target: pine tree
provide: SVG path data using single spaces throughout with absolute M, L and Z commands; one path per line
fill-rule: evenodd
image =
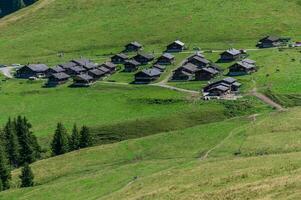
M 80 135 L 77 127 L 76 124 L 74 124 L 71 137 L 70 140 L 70 150 L 77 150 L 81 147 L 79 146 L 80 140 Z
M 20 177 L 21 181 L 21 187 L 32 187 L 34 184 L 34 175 L 28 163 L 25 163 L 23 168 L 22 169 Z
M 88 127 L 84 126 L 83 126 L 80 133 L 80 148 L 84 148 L 88 147 L 92 145 L 92 138 L 89 130 Z
M 0 181 L 0 192 L 3 191 L 3 186 L 1 178 Z
M 9 186 L 9 182 L 11 178 L 11 171 L 9 166 L 5 157 L 5 153 L 3 149 L 3 148 L 0 147 L 0 177 L 3 191 L 4 190 L 9 189 L 10 185 Z
M 63 154 L 68 152 L 69 148 L 69 140 L 67 132 L 65 128 L 62 123 L 58 123 L 57 126 L 51 145 L 52 153 L 54 156 Z
M 23 118 L 19 115 L 16 121 L 15 119 L 16 135 L 17 133 L 20 148 L 19 153 L 20 157 L 19 162 L 21 166 L 25 163 L 31 163 L 35 161 L 39 156 L 40 154 L 39 149 L 40 151 L 40 146 L 38 145 L 36 137 L 33 134 L 30 130 L 32 126 L 25 117 Z
M 24 6 L 23 0 L 1 0 L 0 3 L 0 8 L 1 12 L 0 16 L 4 16 L 9 14 L 18 10 Z
M 24 4 L 27 6 L 28 6 L 38 1 L 36 0 L 23 0 Z
M 19 161 L 19 150 L 18 137 L 17 139 L 15 128 L 13 123 L 10 118 L 9 119 L 5 126 L 3 131 L 4 137 L 5 150 L 6 150 L 8 160 L 11 166 L 16 167 L 18 167 Z

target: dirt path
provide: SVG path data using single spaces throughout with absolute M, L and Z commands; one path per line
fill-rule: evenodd
M 285 111 L 285 108 L 284 108 L 279 104 L 275 102 L 271 99 L 265 95 L 261 93 L 260 94 L 257 90 L 257 88 L 254 88 L 251 92 L 251 94 L 259 99 L 265 103 L 278 110 L 279 111 Z

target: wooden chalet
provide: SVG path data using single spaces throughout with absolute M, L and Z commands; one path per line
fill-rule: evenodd
M 256 72 L 256 70 L 257 70 L 255 65 L 254 64 L 250 64 L 246 62 L 240 61 L 241 62 L 236 62 L 236 63 L 229 67 L 229 71 L 228 75 L 231 76 L 235 76 L 246 75 L 250 74 L 254 72 Z
M 126 60 L 130 59 L 129 58 L 126 54 L 120 53 L 121 54 L 117 54 L 111 57 L 111 62 L 115 64 L 124 64 Z
M 151 69 L 146 69 L 139 72 L 135 74 L 135 83 L 147 83 L 157 80 L 160 76 L 162 72 L 159 70 L 155 68 L 149 68 Z
M 69 69 L 73 67 L 78 66 L 78 64 L 70 61 L 71 62 L 69 62 L 62 64 L 57 65 L 59 66 L 66 70 L 67 69 Z
M 192 57 L 188 59 L 188 63 L 191 63 L 199 67 L 200 68 L 206 67 L 209 66 L 210 62 L 210 61 L 206 59 L 199 56 L 195 56 L 193 57 Z
M 209 67 L 206 67 L 202 68 L 195 73 L 195 80 L 201 81 L 210 80 L 215 77 L 219 74 L 219 70 L 218 72 L 216 69 Z
M 54 66 L 56 67 L 49 68 L 49 71 L 48 69 L 47 75 L 48 77 L 52 75 L 53 74 L 64 72 L 65 72 L 65 69 L 59 66 Z
M 142 49 L 143 47 L 139 42 L 135 41 L 133 42 L 128 43 L 130 44 L 125 45 L 125 50 L 123 51 L 128 52 L 138 51 Z
M 140 63 L 134 60 L 127 60 L 124 64 L 124 71 L 127 72 L 133 72 L 137 70 L 138 70 L 138 68 L 140 65 Z
M 274 36 L 268 36 L 266 37 L 265 37 L 259 40 L 258 45 L 257 43 L 257 47 L 262 48 L 267 48 L 276 47 L 280 46 L 282 42 L 280 37 Z
M 104 76 L 111 74 L 111 73 L 110 69 L 109 69 L 105 67 L 100 67 L 97 69 L 101 71 L 106 75 Z
M 75 76 L 73 79 L 73 86 L 76 87 L 88 87 L 94 83 L 95 82 L 94 78 L 90 76 L 87 74 L 82 74 Z
M 241 59 L 246 55 L 244 51 L 242 50 L 232 49 L 230 49 L 220 54 L 220 61 L 230 62 L 233 61 Z
M 75 59 L 70 62 L 72 62 L 77 64 L 77 65 L 82 67 L 86 69 L 87 70 L 91 70 L 96 68 L 97 66 L 97 65 L 88 59 L 84 58 L 80 58 L 82 59 Z
M 48 80 L 46 84 L 46 86 L 51 86 L 49 87 L 60 85 L 65 83 L 68 82 L 68 81 L 70 77 L 69 75 L 63 72 L 58 72 L 60 73 L 55 73 L 50 76 L 49 76 Z
M 75 76 L 85 73 L 87 71 L 84 67 L 80 66 L 76 66 L 66 69 L 66 73 L 71 76 Z
M 150 62 L 155 58 L 153 54 L 143 53 L 138 53 L 137 55 L 133 57 L 134 60 L 138 62 L 142 65 L 148 64 Z
M 154 68 L 155 68 L 161 71 L 162 72 L 164 72 L 166 70 L 166 66 L 158 64 L 154 64 L 153 67 Z
M 225 96 L 231 93 L 231 91 L 229 87 L 222 85 L 218 85 L 211 87 L 207 92 L 206 96 L 221 97 Z
M 90 76 L 92 77 L 94 81 L 96 81 L 104 77 L 105 77 L 106 73 L 98 69 L 94 69 L 90 70 L 87 72 L 89 76 Z
M 115 64 L 111 62 L 106 62 L 102 64 L 101 63 L 100 67 L 103 67 L 108 69 L 110 74 L 112 74 L 116 72 L 117 68 L 116 64 Z
M 18 70 L 17 69 L 16 76 L 18 78 L 22 78 L 27 79 L 33 77 L 39 78 L 43 78 L 47 77 L 47 74 L 49 70 L 49 67 L 47 65 L 43 64 L 29 64 L 22 67 Z
M 256 61 L 249 59 L 244 59 L 240 62 L 242 62 L 252 65 L 256 65 Z
M 187 58 L 188 61 L 192 58 L 196 56 L 198 57 L 205 58 L 205 57 L 202 53 L 198 52 L 195 53 Z
M 214 96 L 215 92 L 214 91 L 211 95 L 211 89 L 218 87 L 216 86 L 221 86 L 229 88 L 227 89 L 229 90 L 225 90 L 225 93 L 219 95 L 223 95 L 228 94 L 227 92 L 230 91 L 230 93 L 235 93 L 239 92 L 239 88 L 241 87 L 241 84 L 235 79 L 231 77 L 228 77 L 210 84 L 203 88 L 203 92 L 205 96 Z
M 193 80 L 195 77 L 195 73 L 200 69 L 197 66 L 191 63 L 188 63 L 184 65 L 175 70 L 172 78 L 174 80 Z
M 164 65 L 169 65 L 173 63 L 174 63 L 175 59 L 175 56 L 169 53 L 165 53 L 159 57 L 156 62 L 157 64 Z
M 185 43 L 182 42 L 178 40 L 177 40 L 173 42 L 167 46 L 167 50 L 165 51 L 170 52 L 180 52 L 184 50 L 185 48 Z

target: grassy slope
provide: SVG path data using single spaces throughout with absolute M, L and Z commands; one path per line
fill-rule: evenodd
M 11 190 L 0 194 L 1 199 L 55 199 L 188 199 L 221 199 L 225 198 L 232 199 L 300 199 L 300 175 L 301 169 L 300 150 L 301 126 L 297 123 L 300 116 L 300 109 L 293 109 L 288 112 L 280 113 L 274 113 L 257 117 L 256 121 L 252 118 L 242 118 L 206 125 L 202 125 L 184 130 L 161 134 L 137 140 L 131 140 L 111 145 L 102 146 L 80 151 L 54 158 L 37 162 L 32 166 L 36 175 L 36 180 L 39 185 L 33 188 Z M 213 148 L 207 160 L 200 160 L 206 151 Z M 14 185 L 18 184 L 17 179 L 18 171 L 14 171 Z
M 65 86 L 51 89 L 45 89 L 41 87 L 42 82 L 30 83 L 26 83 L 26 81 L 12 80 L 6 82 L 1 83 L 1 91 L 0 100 L 4 103 L 0 105 L 2 112 L 0 119 L 1 124 L 5 122 L 10 115 L 12 117 L 19 114 L 28 116 L 29 120 L 33 123 L 37 135 L 42 136 L 48 135 L 58 121 L 62 121 L 70 128 L 74 122 L 90 126 L 115 124 L 123 122 L 170 116 L 185 112 L 197 112 L 202 110 L 207 111 L 211 110 L 223 113 L 222 105 L 212 104 L 205 103 L 197 105 L 184 94 L 173 91 L 150 86 L 142 86 L 101 84 L 97 84 L 91 88 L 69 88 Z
M 1 19 L 0 47 L 5 50 L 5 54 L 0 55 L 1 62 L 7 63 L 24 62 L 35 62 L 39 61 L 54 64 L 62 59 L 56 57 L 58 51 L 66 52 L 64 60 L 81 55 L 97 58 L 97 55 L 119 51 L 126 42 L 133 40 L 141 41 L 150 50 L 158 51 L 163 49 L 167 43 L 177 38 L 187 42 L 190 47 L 197 46 L 204 48 L 225 48 L 230 46 L 241 47 L 253 47 L 259 37 L 269 34 L 277 34 L 287 36 L 296 37 L 300 36 L 300 3 L 296 0 L 265 0 L 258 2 L 247 0 L 242 3 L 238 1 L 213 0 L 207 1 L 188 0 L 156 1 L 141 1 L 129 0 L 121 2 L 117 0 L 90 0 L 89 2 L 80 0 L 54 0 L 50 1 L 42 0 L 40 2 L 11 16 Z
M 295 48 L 293 49 L 284 49 L 280 51 L 277 49 L 265 49 L 258 51 L 249 51 L 248 54 L 250 59 L 254 59 L 256 61 L 259 68 L 259 71 L 251 75 L 245 76 L 240 76 L 236 77 L 239 81 L 243 83 L 242 92 L 247 93 L 252 89 L 257 86 L 258 90 L 271 96 L 277 101 L 279 101 L 282 105 L 287 106 L 300 106 L 301 98 L 300 94 L 301 90 L 301 83 L 299 78 L 301 74 L 301 70 L 300 65 L 301 61 L 300 59 L 301 53 L 300 48 Z M 195 90 L 199 90 L 201 85 L 205 85 L 208 83 L 205 81 L 193 81 L 189 82 L 171 82 L 168 84 L 182 88 Z M 218 58 L 220 53 L 206 53 L 206 57 L 215 62 Z M 223 74 L 226 75 L 228 72 L 227 68 L 234 63 L 218 64 L 225 70 Z

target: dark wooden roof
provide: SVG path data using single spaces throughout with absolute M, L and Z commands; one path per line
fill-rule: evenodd
M 89 81 L 93 80 L 93 77 L 92 77 L 87 74 L 79 74 L 81 75 L 77 75 L 74 79 L 76 80 L 80 80 Z
M 234 49 L 233 48 L 228 50 L 227 50 L 221 54 L 229 54 L 233 56 L 235 56 L 241 54 L 241 51 L 240 50 Z
M 137 48 L 141 48 L 142 46 L 139 42 L 135 41 L 134 42 L 130 42 L 130 43 L 125 46 L 127 46 L 131 45 L 137 47 Z
M 175 57 L 175 56 L 169 53 L 165 53 L 161 55 L 160 58 L 166 58 L 170 60 L 174 59 Z
M 93 69 L 89 71 L 88 72 L 88 73 L 98 76 L 104 75 L 105 73 L 105 72 L 99 69 Z
M 23 67 L 28 67 L 29 69 L 35 72 L 44 72 L 48 70 L 49 68 L 47 65 L 43 64 L 30 64 Z
M 129 64 L 133 65 L 138 66 L 141 64 L 135 60 L 131 59 L 132 60 L 127 60 L 126 59 L 125 64 Z
M 66 70 L 60 66 L 56 66 L 52 68 L 50 68 L 50 69 L 55 72 L 58 73 L 63 72 Z
M 53 77 L 59 80 L 62 80 L 70 78 L 70 76 L 63 72 L 59 72 L 61 73 L 55 73 L 51 75 Z
M 117 57 L 124 59 L 128 59 L 128 56 L 126 54 L 120 53 L 118 54 L 117 54 L 113 56 L 112 57 L 112 58 Z
M 161 71 L 155 68 L 151 68 L 149 69 L 145 69 L 137 73 L 136 76 L 140 76 L 138 75 L 143 74 L 150 77 L 160 76 L 161 75 Z
M 79 64 L 72 62 L 66 62 L 68 63 L 60 64 L 59 65 L 59 66 L 65 69 L 68 69 L 76 66 Z

